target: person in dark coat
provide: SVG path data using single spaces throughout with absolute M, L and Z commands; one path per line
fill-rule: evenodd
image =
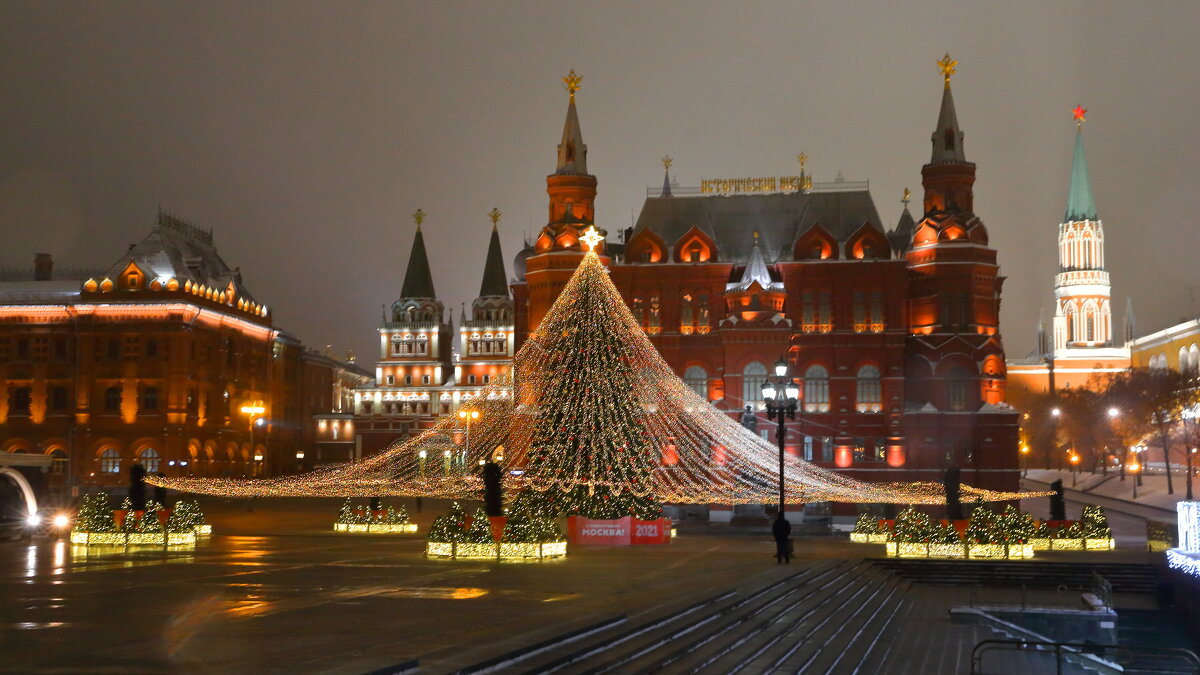
M 791 531 L 791 526 L 781 511 L 778 515 L 772 526 L 772 531 L 776 544 L 777 549 L 776 553 L 777 563 L 790 563 L 790 554 L 789 539 Z

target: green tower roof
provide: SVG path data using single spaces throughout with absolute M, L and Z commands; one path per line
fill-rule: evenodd
M 1099 220 L 1089 180 L 1081 126 L 1078 126 L 1075 143 L 1068 201 L 1064 222 L 1069 222 L 1087 220 Z

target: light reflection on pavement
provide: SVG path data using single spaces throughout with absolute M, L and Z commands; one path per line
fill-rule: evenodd
M 53 540 L 0 543 L 0 671 L 28 673 L 94 670 L 128 673 L 192 672 L 199 673 L 361 673 L 419 657 L 423 672 L 445 672 L 620 613 L 634 615 L 665 603 L 676 604 L 751 577 L 763 580 L 780 572 L 770 560 L 769 547 L 754 537 L 686 537 L 665 548 L 579 550 L 553 563 L 500 564 L 490 561 L 453 562 L 424 559 L 421 538 L 336 535 L 313 528 L 287 531 L 288 523 L 305 518 L 305 513 L 275 513 L 259 505 L 253 513 L 240 510 L 231 514 L 279 535 L 223 534 L 221 517 L 214 518 L 216 535 L 193 550 L 84 548 Z M 322 522 L 337 511 L 327 500 L 318 514 Z

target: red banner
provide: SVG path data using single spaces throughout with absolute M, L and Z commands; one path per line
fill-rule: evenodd
M 642 545 L 665 544 L 670 542 L 670 520 L 665 518 L 649 521 L 638 520 L 631 517 L 611 520 L 599 520 L 573 516 L 568 519 L 569 540 L 570 544 L 620 546 L 625 545 Z

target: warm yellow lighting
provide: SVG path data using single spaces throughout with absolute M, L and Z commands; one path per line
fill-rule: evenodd
M 245 414 L 254 415 L 260 415 L 264 413 L 266 409 L 260 404 L 255 405 L 245 405 L 240 408 L 240 411 Z
M 1022 445 L 1020 448 L 1020 452 L 1023 454 L 1027 454 L 1030 450 L 1030 448 L 1026 445 Z

